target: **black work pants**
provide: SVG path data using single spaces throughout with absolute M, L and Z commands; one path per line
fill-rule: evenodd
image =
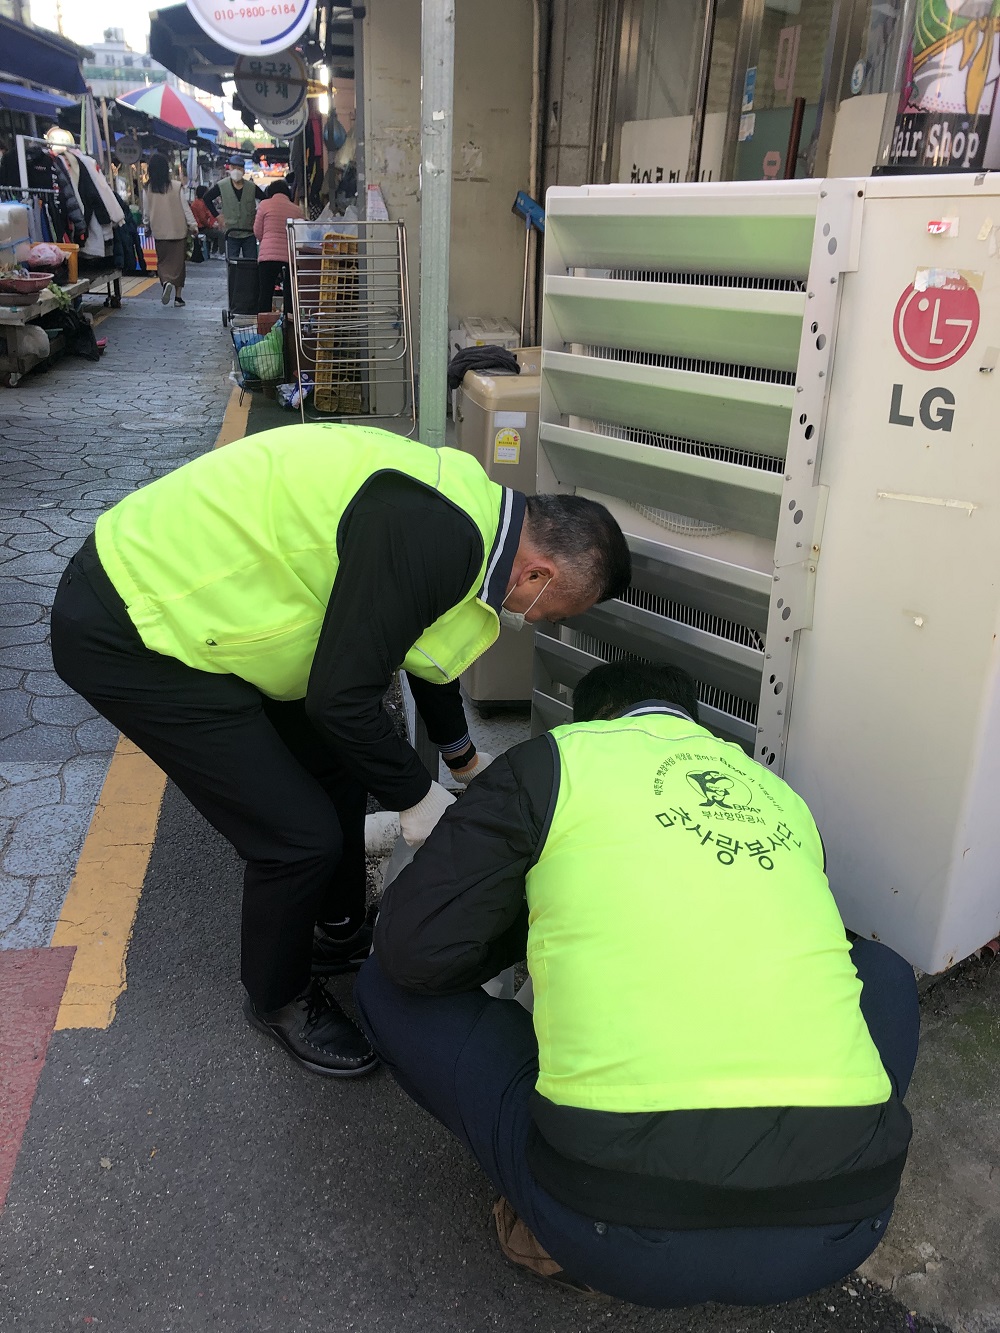
M 492 998 L 479 988 L 461 994 L 432 996 L 407 992 L 387 979 L 373 955 L 359 970 L 354 997 L 360 1022 L 374 1048 L 406 1093 L 456 1135 L 554 1259 L 576 1278 L 621 1299 L 656 1308 L 681 1307 L 710 1301 L 742 1305 L 778 1303 L 798 1298 L 844 1278 L 873 1252 L 884 1234 L 893 1207 L 854 1222 L 821 1225 L 664 1230 L 606 1222 L 574 1212 L 545 1191 L 529 1171 L 527 1152 L 532 1097 L 538 1076 L 538 1045 L 531 1015 L 515 1001 Z M 913 969 L 887 947 L 869 940 L 857 940 L 851 956 L 862 984 L 861 1010 L 884 1065 L 901 1097 L 908 1087 L 917 1054 L 919 1018 Z
M 283 300 L 283 309 L 286 314 L 290 313 L 292 308 L 291 293 L 288 264 L 278 261 L 266 261 L 258 260 L 258 314 L 272 311 L 275 287 L 280 276 L 282 282 Z
M 145 648 L 99 561 L 92 537 L 71 561 L 59 585 L 52 610 L 52 656 L 57 673 L 162 768 L 201 813 L 246 859 L 242 915 L 242 981 L 255 1005 L 264 1011 L 282 1006 L 304 990 L 309 980 L 314 922 L 363 916 L 365 896 L 364 820 L 368 795 L 309 724 L 302 701 L 276 703 L 239 677 L 203 672 Z

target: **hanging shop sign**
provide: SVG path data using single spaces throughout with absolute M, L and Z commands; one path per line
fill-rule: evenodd
M 266 133 L 277 139 L 290 139 L 301 132 L 307 123 L 308 115 L 308 107 L 304 104 L 293 115 L 279 118 L 258 116 L 259 124 Z
M 296 114 L 305 103 L 309 81 L 306 63 L 296 51 L 286 50 L 272 55 L 240 55 L 235 63 L 234 78 L 238 95 L 245 106 L 257 116 L 275 120 L 283 120 Z
M 115 145 L 113 151 L 115 156 L 121 165 L 126 166 L 134 165 L 140 161 L 142 154 L 141 148 L 137 140 L 129 135 L 119 139 Z
M 240 54 L 251 56 L 285 52 L 301 38 L 310 24 L 315 10 L 315 0 L 268 0 L 255 4 L 228 4 L 213 0 L 187 0 L 187 7 L 202 29 L 225 49 Z
M 913 29 L 895 123 L 885 156 L 885 168 L 891 172 L 941 172 L 978 170 L 988 163 L 987 147 L 1000 67 L 1000 23 L 995 4 L 966 5 L 947 0 L 917 0 Z

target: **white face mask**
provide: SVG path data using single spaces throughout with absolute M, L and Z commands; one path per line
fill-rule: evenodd
M 241 170 L 233 170 L 230 174 L 230 178 L 234 184 L 240 184 L 244 178 L 244 172 Z
M 525 612 L 515 612 L 508 609 L 502 604 L 499 614 L 500 621 L 503 626 L 518 632 L 524 628 L 526 614 L 532 610 L 551 581 L 549 578 Z M 505 596 L 504 603 L 508 600 Z M 512 594 L 508 593 L 508 597 Z

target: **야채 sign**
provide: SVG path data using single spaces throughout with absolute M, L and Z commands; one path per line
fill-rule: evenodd
M 268 55 L 240 55 L 235 63 L 234 76 L 238 95 L 244 105 L 257 116 L 275 120 L 285 120 L 296 115 L 305 104 L 309 79 L 306 64 L 298 52 L 288 50 Z
M 221 46 L 236 53 L 250 56 L 284 52 L 298 41 L 309 25 L 315 8 L 315 0 L 263 0 L 259 3 L 227 3 L 222 0 L 187 0 L 187 6 L 202 29 Z

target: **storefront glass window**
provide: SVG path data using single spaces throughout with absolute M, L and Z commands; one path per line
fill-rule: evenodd
M 624 5 L 616 103 L 618 125 L 618 180 L 658 182 L 684 179 L 687 170 L 703 21 L 702 7 L 691 0 L 635 0 Z
M 834 0 L 765 0 L 756 69 L 747 70 L 734 177 L 739 180 L 784 177 L 795 98 L 806 99 L 795 175 L 807 175 L 805 155 L 816 128 L 827 48 L 831 35 Z

